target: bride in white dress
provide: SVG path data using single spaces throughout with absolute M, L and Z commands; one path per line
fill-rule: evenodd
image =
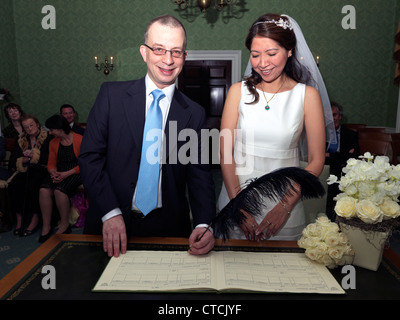
M 290 20 L 285 16 L 266 14 L 253 23 L 246 41 L 246 45 L 250 51 L 251 75 L 243 81 L 232 85 L 227 96 L 221 122 L 220 154 L 222 174 L 224 183 L 218 201 L 219 211 L 241 190 L 240 186 L 248 179 L 260 176 L 282 167 L 299 166 L 299 152 L 298 147 L 301 136 L 305 130 L 308 152 L 308 166 L 304 168 L 318 177 L 324 166 L 326 138 L 324 112 L 319 92 L 312 86 L 307 85 L 312 76 L 309 72 L 304 72 L 296 56 L 296 40 Z M 256 218 L 246 213 L 246 220 L 242 225 L 231 230 L 229 238 L 257 240 L 269 239 L 278 240 L 298 240 L 305 225 L 305 215 L 299 194 L 291 194 L 276 202 L 266 199 L 262 215 Z

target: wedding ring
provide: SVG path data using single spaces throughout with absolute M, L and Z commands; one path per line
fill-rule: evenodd
M 269 226 L 271 223 L 267 220 L 266 221 L 266 222 Z

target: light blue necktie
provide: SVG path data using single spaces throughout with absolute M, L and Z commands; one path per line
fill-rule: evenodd
M 145 215 L 152 211 L 157 205 L 160 166 L 161 136 L 158 132 L 153 132 L 158 139 L 157 141 L 149 141 L 145 138 L 150 130 L 159 130 L 160 133 L 162 129 L 162 113 L 159 105 L 159 101 L 166 96 L 161 90 L 157 89 L 151 92 L 154 98 L 154 99 L 147 113 L 144 129 L 141 157 L 137 186 L 135 204 L 138 209 Z M 147 155 L 147 151 L 151 146 L 151 150 L 155 150 L 156 154 L 152 153 Z
M 337 131 L 335 129 L 336 135 L 336 143 L 333 143 L 329 145 L 327 152 L 332 153 L 334 153 L 338 151 L 339 143 L 339 136 Z

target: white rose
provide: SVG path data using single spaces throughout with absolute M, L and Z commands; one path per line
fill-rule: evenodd
M 303 237 L 307 238 L 312 236 L 312 225 L 310 224 L 311 225 L 307 225 L 306 228 L 303 229 L 302 233 Z
M 320 259 L 321 257 L 320 255 L 315 248 L 307 248 L 305 251 L 305 255 L 310 259 L 315 261 Z
M 306 238 L 304 242 L 307 248 L 308 247 L 316 247 L 318 245 L 319 241 L 320 241 L 318 237 L 310 237 Z
M 316 237 L 319 239 L 321 239 L 323 235 L 323 228 L 316 223 L 312 223 L 314 224 L 310 224 L 304 229 L 303 230 L 303 236 L 308 237 Z
M 326 216 L 320 216 L 316 221 L 317 224 L 326 225 L 327 225 L 332 221 Z
M 397 218 L 400 214 L 400 207 L 398 203 L 388 198 L 385 198 L 383 202 L 380 206 L 380 208 L 382 211 L 384 215 L 384 219 Z
M 338 224 L 334 223 L 335 222 L 330 222 L 327 227 L 328 232 L 332 232 L 335 233 L 339 232 L 339 228 Z
M 336 246 L 338 247 L 330 248 L 328 252 L 329 252 L 329 256 L 337 262 L 339 262 L 341 260 L 344 253 L 344 248 L 340 246 Z
M 321 243 L 318 243 L 317 247 L 315 248 L 318 255 L 319 254 L 321 256 L 328 254 L 329 247 L 328 246 L 328 245 L 323 242 L 319 242 Z
M 351 218 L 355 216 L 356 212 L 356 206 L 357 200 L 351 197 L 341 197 L 337 202 L 334 209 L 336 213 L 337 214 L 342 217 L 347 218 Z
M 303 236 L 298 241 L 298 243 L 299 247 L 304 248 L 304 249 L 316 247 L 319 242 L 319 239 L 315 237 L 311 237 Z
M 318 261 L 319 262 L 323 264 L 329 268 L 334 269 L 336 265 L 334 260 L 327 254 L 319 258 Z
M 325 243 L 330 247 L 334 247 L 340 244 L 341 243 L 339 238 L 339 234 L 336 232 L 328 232 L 325 237 Z
M 359 218 L 366 223 L 370 223 L 372 224 L 377 223 L 382 221 L 383 216 L 382 212 L 379 207 L 369 200 L 360 200 L 356 205 L 357 211 L 357 217 Z

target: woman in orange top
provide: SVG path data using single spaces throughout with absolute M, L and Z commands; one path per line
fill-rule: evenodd
M 57 233 L 71 233 L 71 226 L 69 225 L 70 197 L 82 183 L 78 163 L 78 157 L 82 140 L 82 136 L 71 131 L 71 129 L 66 119 L 59 115 L 55 115 L 46 120 L 45 124 L 49 131 L 49 133 L 55 137 L 49 144 L 49 155 L 47 167 L 49 175 L 42 185 L 40 191 L 39 200 L 42 213 L 43 223 L 42 233 L 39 242 L 43 242 L 47 240 L 52 233 L 51 222 L 53 207 L 53 197 L 54 195 L 56 205 L 60 215 L 60 225 Z

